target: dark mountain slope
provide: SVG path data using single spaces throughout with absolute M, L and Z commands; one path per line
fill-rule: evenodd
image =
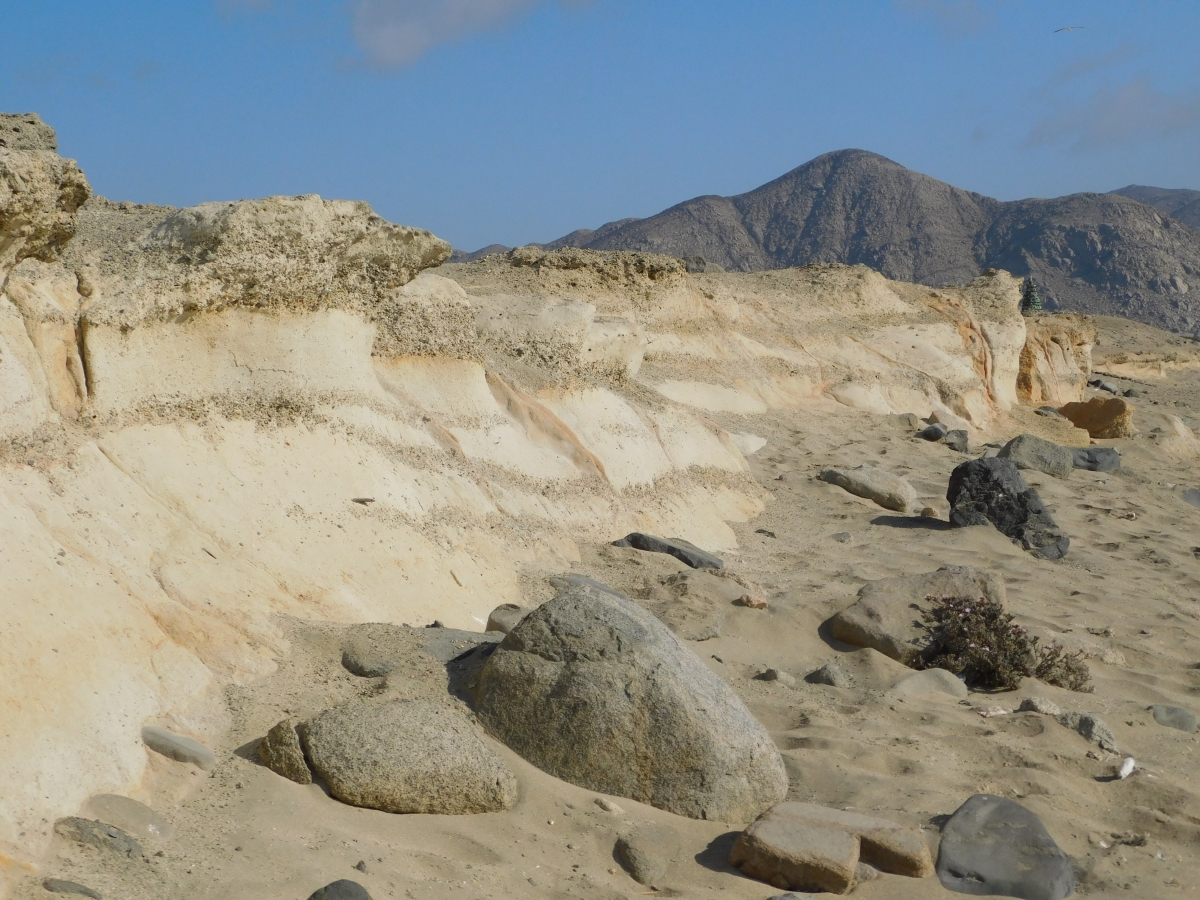
M 1130 185 L 1110 193 L 1122 195 L 1152 206 L 1168 214 L 1195 229 L 1200 229 L 1200 191 L 1185 189 L 1168 189 L 1137 185 Z

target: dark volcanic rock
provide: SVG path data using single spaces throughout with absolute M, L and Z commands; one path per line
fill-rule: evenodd
M 1002 458 L 985 458 L 966 462 L 953 469 L 946 497 L 951 505 L 950 522 L 958 527 L 990 524 L 1038 557 L 1046 559 L 1061 559 L 1069 549 L 1069 539 L 1057 526 L 1038 494 L 1027 486 L 1014 463 Z
M 1015 802 L 999 797 L 979 794 L 968 799 L 950 818 L 943 827 L 936 869 L 940 882 L 949 890 L 971 895 L 997 895 L 1033 900 L 1063 900 L 1075 891 L 1075 878 L 1071 861 L 1060 849 L 1035 815 Z
M 612 542 L 612 546 L 637 549 L 648 552 L 657 552 L 671 555 L 693 568 L 711 568 L 720 569 L 724 567 L 723 560 L 682 539 L 665 539 L 638 532 L 634 532 L 621 539 Z
M 781 756 L 770 737 L 728 685 L 653 615 L 628 599 L 582 586 L 563 593 L 534 610 L 508 635 L 479 671 L 475 711 L 490 732 L 534 765 L 573 784 L 611 795 L 627 797 L 685 816 L 731 822 L 749 821 L 786 794 L 788 783 Z
M 313 893 L 307 900 L 372 900 L 371 896 L 366 889 L 356 882 L 343 879 L 331 883 Z
M 122 856 L 136 859 L 144 856 L 143 848 L 139 842 L 120 829 L 96 820 L 91 820 L 78 817 L 67 817 L 56 821 L 54 828 L 55 832 L 65 838 Z
M 73 881 L 54 878 L 48 878 L 43 881 L 43 889 L 50 893 L 68 894 L 84 896 L 96 900 L 102 900 L 102 895 L 97 891 L 89 887 Z

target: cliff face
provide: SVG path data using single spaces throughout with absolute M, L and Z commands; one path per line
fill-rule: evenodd
M 436 267 L 449 248 L 429 232 L 386 223 L 365 205 L 303 196 L 175 209 L 89 201 L 82 173 L 50 149 L 0 149 L 0 223 L 5 256 L 0 298 L 0 568 L 5 574 L 0 710 L 0 875 L 6 879 L 44 848 L 52 822 L 100 791 L 134 791 L 149 775 L 139 727 L 158 723 L 204 738 L 227 728 L 224 688 L 268 674 L 288 648 L 280 618 L 428 623 L 480 629 L 496 604 L 521 600 L 524 575 L 570 568 L 581 541 L 603 541 L 636 529 L 684 537 L 717 552 L 736 547 L 730 523 L 756 515 L 764 501 L 741 452 L 755 412 L 806 405 L 960 415 L 982 430 L 1015 401 L 1027 324 L 1017 312 L 1019 281 L 1001 272 L 943 290 L 893 282 L 864 267 L 832 265 L 749 275 L 691 275 L 678 259 L 651 254 L 524 250 L 465 266 Z

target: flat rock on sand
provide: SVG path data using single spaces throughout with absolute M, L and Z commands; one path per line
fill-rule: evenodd
M 1075 891 L 1075 878 L 1071 860 L 1061 851 L 1036 815 L 1015 802 L 999 797 L 979 794 L 970 798 L 953 814 L 943 827 L 936 869 L 939 879 L 947 889 L 964 894 L 1009 896 L 1029 900 L 1063 900 Z
M 517 795 L 516 777 L 482 739 L 466 716 L 439 702 L 419 700 L 370 699 L 352 701 L 319 714 L 307 723 L 303 731 L 304 748 L 314 771 L 327 781 L 332 795 L 348 804 L 398 813 L 468 814 L 503 810 L 514 805 Z
M 960 566 L 948 566 L 931 573 L 884 579 L 868 583 L 860 589 L 855 603 L 828 620 L 828 631 L 833 638 L 858 647 L 870 647 L 907 665 L 915 660 L 929 641 L 922 623 L 920 610 L 927 605 L 927 596 L 984 597 L 1003 606 L 1006 599 L 1004 581 L 998 574 L 987 570 Z
M 612 542 L 612 546 L 638 549 L 642 551 L 664 553 L 672 556 L 689 566 L 696 569 L 709 568 L 720 569 L 725 566 L 721 559 L 689 542 L 679 538 L 665 539 L 638 532 L 634 532 L 621 539 Z
M 99 794 L 90 798 L 85 805 L 85 810 L 100 821 L 118 828 L 137 838 L 164 841 L 171 839 L 174 832 L 173 826 L 159 813 L 142 803 L 131 798 L 112 794 Z
M 177 734 L 165 728 L 154 726 L 143 727 L 141 733 L 144 743 L 151 749 L 174 760 L 192 764 L 204 770 L 211 770 L 216 764 L 216 758 L 212 751 L 199 742 L 189 737 Z
M 1102 472 L 1110 472 L 1119 470 L 1121 463 L 1120 452 L 1114 448 L 1108 447 L 1074 448 L 1068 448 L 1073 456 L 1073 464 L 1075 468 L 1084 470 Z
M 788 782 L 782 759 L 770 736 L 731 689 L 653 615 L 626 598 L 586 588 L 573 588 L 534 610 L 509 634 L 480 670 L 475 710 L 489 731 L 534 765 L 566 781 L 607 794 L 632 798 L 687 817 L 745 823 L 785 796 Z
M 842 894 L 848 892 L 855 883 L 860 853 L 860 841 L 855 835 L 841 830 L 832 830 L 777 814 L 772 810 L 757 820 L 738 837 L 731 848 L 729 862 L 745 874 L 781 889 L 812 890 Z
M 871 500 L 885 509 L 904 513 L 909 511 L 916 502 L 917 496 L 915 489 L 903 478 L 870 466 L 860 466 L 852 469 L 826 469 L 820 475 L 821 480 L 838 486 L 852 494 Z
M 1195 733 L 1197 729 L 1197 721 L 1196 716 L 1187 710 L 1179 707 L 1161 704 L 1150 707 L 1154 719 L 1159 725 L 1172 728 L 1189 733 Z
M 1030 469 L 1062 479 L 1067 478 L 1075 467 L 1075 456 L 1071 449 L 1030 434 L 1022 434 L 1008 442 L 997 454 L 998 458 L 1009 459 L 1021 469 Z
M 1039 558 L 1059 559 L 1066 555 L 1071 540 L 1058 528 L 1036 491 L 1029 488 L 1012 461 L 998 458 L 984 458 L 966 462 L 953 469 L 949 483 L 946 499 L 951 503 L 950 522 L 959 527 L 990 524 Z
M 1093 439 L 1109 439 L 1129 437 L 1135 433 L 1133 422 L 1134 407 L 1123 399 L 1115 397 L 1109 398 L 1094 397 L 1085 402 L 1071 402 L 1059 408 L 1059 412 L 1079 428 L 1086 430 Z
M 122 830 L 102 822 L 78 817 L 67 817 L 56 821 L 54 828 L 55 832 L 64 838 L 124 857 L 139 858 L 145 855 L 140 843 Z

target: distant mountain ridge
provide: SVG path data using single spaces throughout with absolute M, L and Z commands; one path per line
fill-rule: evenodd
M 1034 275 L 1056 308 L 1126 317 L 1178 331 L 1200 332 L 1200 233 L 1177 216 L 1200 215 L 1200 193 L 1131 186 L 1110 194 L 1081 193 L 1058 198 L 1004 202 L 952 186 L 868 151 L 850 149 L 825 154 L 756 189 L 733 197 L 700 196 L 643 219 L 623 219 L 593 230 L 581 229 L 540 247 L 658 252 L 682 258 L 698 257 L 729 270 L 746 271 L 784 268 L 822 262 L 866 265 L 894 279 L 939 286 L 966 283 L 986 268 L 1002 268 L 1018 275 Z M 457 254 L 451 261 L 468 261 L 480 254 Z

